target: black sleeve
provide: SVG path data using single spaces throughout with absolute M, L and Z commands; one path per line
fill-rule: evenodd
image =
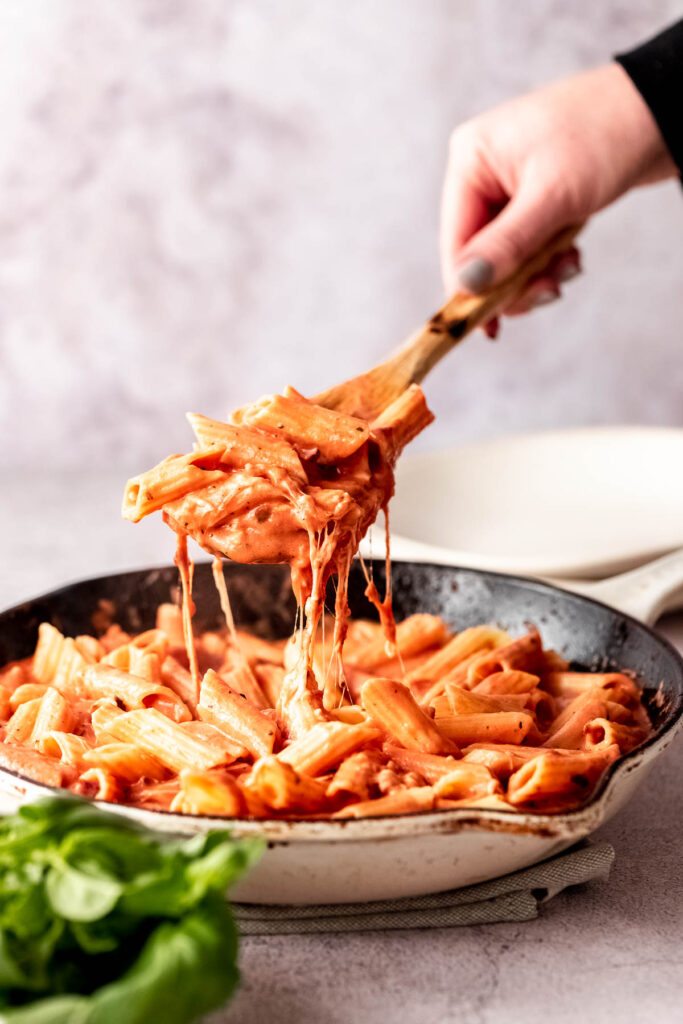
M 617 55 L 615 59 L 624 68 L 652 112 L 666 144 L 679 170 L 683 172 L 683 19 L 655 37 L 629 52 Z

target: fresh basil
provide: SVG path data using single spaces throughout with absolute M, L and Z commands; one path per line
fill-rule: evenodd
M 224 892 L 260 857 L 263 845 L 259 840 L 233 840 L 227 832 L 215 831 L 183 841 L 161 836 L 126 819 L 70 797 L 56 797 L 25 806 L 16 814 L 0 819 L 0 1024 L 151 1024 L 186 1024 L 226 1002 L 238 982 L 237 957 L 238 935 Z

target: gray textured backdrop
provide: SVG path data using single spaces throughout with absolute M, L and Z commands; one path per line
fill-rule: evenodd
M 343 4 L 313 0 L 99 0 L 5 0 L 0 11 L 0 415 L 4 467 L 67 469 L 105 464 L 123 478 L 190 440 L 181 415 L 189 408 L 215 414 L 290 382 L 309 393 L 376 361 L 442 300 L 436 251 L 438 199 L 449 130 L 462 119 L 536 83 L 603 61 L 678 15 L 675 0 L 585 2 L 484 0 L 347 0 Z M 476 335 L 426 385 L 439 421 L 420 442 L 425 447 L 534 427 L 591 423 L 682 423 L 683 195 L 674 182 L 627 198 L 595 221 L 584 238 L 586 273 L 565 302 L 508 326 L 495 346 Z

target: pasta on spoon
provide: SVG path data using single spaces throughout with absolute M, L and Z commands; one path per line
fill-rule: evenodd
M 322 706 L 329 710 L 340 703 L 343 680 L 341 655 L 349 618 L 347 595 L 349 569 L 360 542 L 382 509 L 385 514 L 394 489 L 393 467 L 403 447 L 433 420 L 420 387 L 413 385 L 397 398 L 372 423 L 316 405 L 291 388 L 237 410 L 226 424 L 194 414 L 188 416 L 196 437 L 195 450 L 187 455 L 172 455 L 151 470 L 127 482 L 122 515 L 135 522 L 159 509 L 178 537 L 177 559 L 183 580 L 186 644 L 191 652 L 190 571 L 187 558 L 187 537 L 191 537 L 208 553 L 242 562 L 288 563 L 291 569 L 293 589 L 302 613 L 299 658 L 289 674 L 278 708 L 293 735 L 299 735 L 319 720 Z M 323 609 L 327 583 L 332 575 L 337 577 L 332 662 L 320 695 L 311 667 L 315 639 Z M 368 595 L 378 609 L 389 644 L 396 638 L 389 592 L 383 602 L 369 579 Z M 229 627 L 231 618 L 227 596 L 216 572 Z M 190 666 L 197 682 L 196 662 Z

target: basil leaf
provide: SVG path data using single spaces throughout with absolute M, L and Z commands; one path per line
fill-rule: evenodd
M 122 884 L 114 879 L 99 875 L 90 875 L 64 864 L 50 869 L 47 874 L 45 885 L 47 897 L 54 912 L 65 920 L 84 922 L 98 920 L 110 912 L 116 905 L 123 890 Z
M 90 827 L 70 832 L 60 845 L 60 855 L 67 862 L 75 866 L 88 865 L 91 870 L 114 875 L 119 878 L 131 878 L 142 872 L 157 869 L 161 861 L 158 846 L 147 841 L 137 834 L 118 830 L 112 827 L 95 829 Z
M 17 961 L 11 947 L 11 942 L 9 938 L 4 932 L 0 931 L 0 989 L 29 986 L 32 981 Z
M 148 941 L 134 967 L 117 982 L 100 990 L 92 999 L 92 1012 L 86 1019 L 88 1024 L 147 1024 L 152 1020 L 166 1024 L 183 1024 L 218 1007 L 230 996 L 237 984 L 239 975 L 235 962 L 237 950 L 237 930 L 226 903 L 218 907 L 195 912 L 177 923 L 165 923 L 159 926 Z
M 222 842 L 217 846 L 214 841 L 195 848 L 202 851 L 191 859 L 182 844 L 178 844 L 173 854 L 156 873 L 139 876 L 126 886 L 121 898 L 121 910 L 132 915 L 154 915 L 179 916 L 198 904 L 209 891 L 224 891 L 246 872 L 261 854 L 262 844 L 258 841 L 245 840 L 239 844 Z
M 87 997 L 66 995 L 39 1000 L 27 1006 L 5 1012 L 0 1012 L 0 1024 L 85 1024 L 90 1010 Z

